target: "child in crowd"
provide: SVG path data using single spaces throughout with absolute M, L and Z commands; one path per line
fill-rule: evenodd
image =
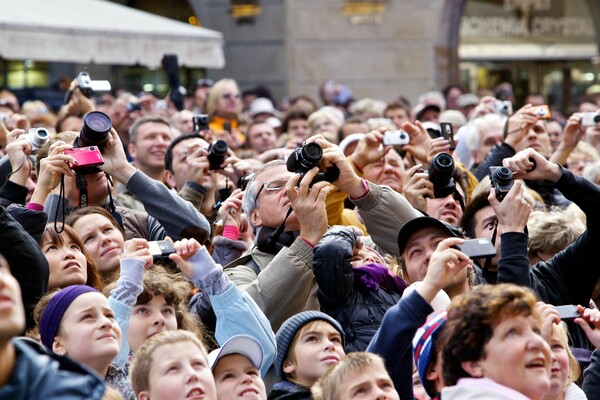
M 403 291 L 406 287 L 406 283 L 391 272 L 383 258 L 377 251 L 363 244 L 361 238 L 356 236 L 357 228 L 334 226 L 327 231 L 314 249 L 314 258 L 313 269 L 318 285 L 317 297 L 322 311 L 336 319 L 341 325 L 346 337 L 346 351 L 365 351 L 371 339 L 379 327 L 386 311 L 400 300 Z
M 129 378 L 138 400 L 168 400 L 184 398 L 201 398 L 205 400 L 217 400 L 217 392 L 214 379 L 210 369 L 206 351 L 201 341 L 193 333 L 182 330 L 172 330 L 162 332 L 150 338 L 141 346 L 132 359 Z
M 112 363 L 121 348 L 121 330 L 115 319 L 115 315 L 104 295 L 93 288 L 86 285 L 72 285 L 51 292 L 42 297 L 35 308 L 34 317 L 38 326 L 41 342 L 50 352 L 60 356 L 66 356 L 94 370 L 112 386 L 126 396 L 131 395 L 126 373 Z
M 269 394 L 268 399 L 272 400 L 288 398 L 301 399 L 312 399 L 310 389 L 313 384 L 324 374 L 329 367 L 335 364 L 345 355 L 344 348 L 344 333 L 339 323 L 328 315 L 317 311 L 304 311 L 291 317 L 283 323 L 276 335 L 277 343 L 277 355 L 274 366 L 276 374 L 282 381 L 274 385 L 273 389 Z
M 228 340 L 222 347 L 211 352 L 208 357 L 215 381 L 218 400 L 248 399 L 253 400 L 267 400 L 265 385 L 261 377 L 260 372 L 263 362 L 263 352 L 262 348 L 256 339 L 246 335 L 237 335 Z
M 374 354 L 365 352 L 355 352 L 347 355 L 338 363 L 327 371 L 315 384 L 311 389 L 314 400 L 341 400 L 364 399 L 379 399 L 400 400 L 399 396 L 386 369 L 382 358 Z

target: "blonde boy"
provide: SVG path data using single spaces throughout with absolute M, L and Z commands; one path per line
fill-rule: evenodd
M 198 338 L 190 332 L 182 330 L 162 332 L 146 340 L 133 357 L 130 369 L 130 379 L 135 394 L 138 400 L 169 400 L 194 396 L 202 397 L 206 400 L 217 400 L 215 384 L 204 346 Z
M 372 353 L 362 352 L 355 352 L 348 355 L 330 369 L 312 387 L 313 400 L 339 400 L 362 399 L 381 399 L 399 400 L 399 396 L 386 369 L 382 358 Z

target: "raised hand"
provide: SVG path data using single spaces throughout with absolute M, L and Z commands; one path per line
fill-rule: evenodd
M 561 322 L 560 315 L 556 309 L 553 305 L 549 304 L 540 301 L 536 303 L 536 307 L 542 318 L 541 335 L 546 341 L 550 341 L 552 334 L 552 324 L 558 324 Z
M 600 310 L 596 309 L 585 308 L 580 305 L 577 305 L 577 311 L 580 313 L 581 317 L 574 320 L 575 323 L 581 327 L 590 341 L 597 349 L 600 348 Z
M 503 165 L 512 170 L 514 179 L 543 180 L 554 182 L 554 183 L 558 181 L 562 175 L 562 169 L 557 165 L 548 161 L 547 159 L 533 149 L 529 148 L 519 152 L 514 156 L 503 160 Z
M 193 265 L 188 260 L 202 247 L 197 240 L 192 238 L 193 239 L 183 239 L 178 241 L 173 244 L 177 253 L 170 254 L 169 258 L 175 262 L 185 277 L 186 276 L 188 279 L 192 280 L 194 273 Z M 173 241 L 167 237 L 166 240 Z
M 426 198 L 434 198 L 434 192 L 433 184 L 429 179 L 428 174 L 422 170 L 422 164 L 417 164 L 406 171 L 406 177 L 410 177 L 404 184 L 403 191 L 403 195 L 414 208 L 421 211 L 427 211 L 427 202 Z
M 148 242 L 146 239 L 139 238 L 135 238 L 129 240 L 124 243 L 123 252 L 122 258 L 137 259 L 144 261 L 144 268 L 147 268 L 153 265 L 153 257 L 150 252 Z
M 502 226 L 502 233 L 511 232 L 524 232 L 531 211 L 531 207 L 523 197 L 524 190 L 522 182 L 516 180 L 511 189 L 501 202 L 497 200 L 495 188 L 491 189 L 488 198 L 498 220 L 498 224 Z
M 408 133 L 410 137 L 410 143 L 402 148 L 417 160 L 425 165 L 428 165 L 428 160 L 431 144 L 431 137 L 420 121 L 415 121 L 415 123 L 406 122 L 402 125 L 402 129 Z

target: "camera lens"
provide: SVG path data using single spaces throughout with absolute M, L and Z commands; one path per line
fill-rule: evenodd
M 493 176 L 494 180 L 500 185 L 504 186 L 508 185 L 512 182 L 513 178 L 513 174 L 511 170 L 508 168 L 504 167 L 500 167 L 494 171 Z
M 219 169 L 221 165 L 225 160 L 227 152 L 227 145 L 225 141 L 221 140 L 217 140 L 208 147 L 208 153 L 209 153 L 207 157 L 210 165 L 209 169 L 214 170 Z
M 301 155 L 301 165 L 307 169 L 311 169 L 317 166 L 320 161 L 322 157 L 322 149 L 320 145 L 316 143 L 308 143 L 302 147 L 300 155 Z
M 443 198 L 455 192 L 455 186 L 453 178 L 454 168 L 454 161 L 451 155 L 447 153 L 439 153 L 434 159 L 428 169 L 429 179 L 434 184 L 434 198 Z
M 76 147 L 82 147 L 94 145 L 100 146 L 108 140 L 108 133 L 112 126 L 112 122 L 109 116 L 99 111 L 94 111 L 85 115 L 83 121 L 83 125 L 78 139 L 75 143 Z
M 596 114 L 593 118 L 593 121 L 596 123 L 600 122 L 600 114 Z
M 43 128 L 32 128 L 29 132 L 29 138 L 30 142 L 33 151 L 38 150 L 43 146 L 49 141 L 49 133 L 47 129 Z

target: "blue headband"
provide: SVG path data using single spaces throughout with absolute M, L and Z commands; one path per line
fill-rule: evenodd
M 100 293 L 97 290 L 89 286 L 83 285 L 73 285 L 61 289 L 49 302 L 42 314 L 39 328 L 41 340 L 44 345 L 48 350 L 52 351 L 52 346 L 61 320 L 64 314 L 73 301 L 82 294 L 90 292 Z

